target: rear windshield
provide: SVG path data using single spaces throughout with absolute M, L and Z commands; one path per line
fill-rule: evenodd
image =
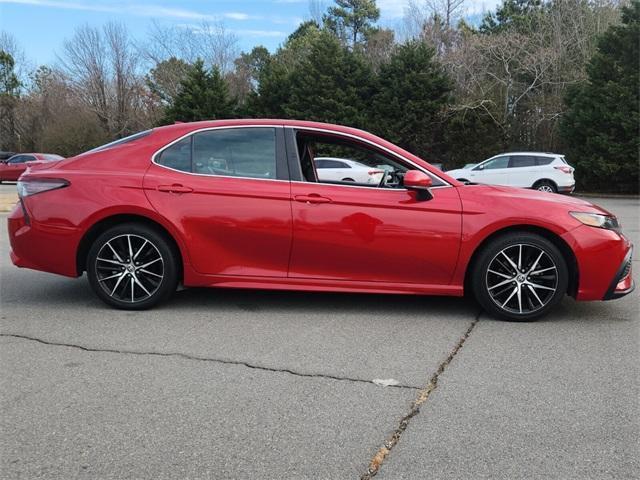
M 53 161 L 65 159 L 62 156 L 54 154 L 45 154 L 41 156 L 47 161 Z
M 113 147 L 122 145 L 139 139 L 147 136 L 152 133 L 152 129 L 149 129 L 111 142 L 101 146 L 95 148 L 83 153 L 84 154 L 92 153 L 108 149 Z

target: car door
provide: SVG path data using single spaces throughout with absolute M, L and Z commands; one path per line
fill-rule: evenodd
M 457 261 L 461 230 L 461 204 L 457 190 L 441 181 L 433 190 L 433 200 L 419 201 L 414 192 L 401 188 L 382 188 L 350 185 L 346 182 L 342 184 L 326 184 L 314 181 L 306 181 L 305 175 L 298 172 L 308 172 L 305 166 L 300 166 L 300 156 L 304 161 L 305 155 L 289 149 L 292 178 L 296 173 L 301 180 L 292 182 L 293 237 L 289 276 L 295 278 L 391 283 L 396 284 L 407 283 L 429 285 L 448 285 Z M 300 145 L 300 139 L 288 141 L 288 145 Z M 287 134 L 294 135 L 301 133 L 288 130 Z M 305 130 L 304 135 L 314 134 Z
M 511 155 L 509 162 L 509 174 L 508 172 L 509 185 L 517 187 L 530 188 L 538 179 L 538 171 L 542 168 L 537 166 L 535 156 L 527 155 Z
M 509 181 L 508 174 L 509 156 L 502 155 L 481 163 L 475 167 L 473 167 L 470 173 L 470 181 L 476 183 L 498 185 L 509 185 Z
M 288 170 L 283 141 L 283 127 L 258 126 L 208 129 L 197 131 L 172 143 L 156 154 L 144 178 L 144 188 L 150 202 L 157 211 L 182 231 L 191 264 L 199 273 L 215 275 L 229 275 L 286 277 L 291 243 L 292 227 Z

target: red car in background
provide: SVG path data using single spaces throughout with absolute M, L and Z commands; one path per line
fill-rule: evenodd
M 179 285 L 194 286 L 463 296 L 469 290 L 491 315 L 512 320 L 529 320 L 544 315 L 567 294 L 579 300 L 607 300 L 627 295 L 634 287 L 631 275 L 631 246 L 612 213 L 580 199 L 518 188 L 463 184 L 403 149 L 366 132 L 342 126 L 290 120 L 225 120 L 170 125 L 143 132 L 68 159 L 32 168 L 18 183 L 19 201 L 8 220 L 12 262 L 19 266 L 75 277 L 86 271 L 93 291 L 107 304 L 124 309 L 144 309 L 168 299 Z M 347 158 L 384 172 L 378 184 L 320 180 L 314 163 L 316 157 Z
M 65 159 L 62 156 L 53 154 L 41 153 L 24 153 L 22 154 L 15 154 L 6 160 L 0 161 L 0 182 L 5 181 L 17 181 L 20 176 L 30 166 L 45 162 L 60 160 Z

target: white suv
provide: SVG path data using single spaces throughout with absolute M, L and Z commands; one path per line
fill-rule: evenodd
M 559 193 L 572 193 L 575 187 L 574 168 L 568 165 L 563 155 L 546 153 L 530 152 L 514 152 L 497 155 L 472 167 L 448 171 L 449 175 L 461 181 L 474 183 L 502 185 L 535 189 L 541 191 Z

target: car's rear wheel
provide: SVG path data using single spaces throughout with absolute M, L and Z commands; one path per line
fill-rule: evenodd
M 160 231 L 145 225 L 134 223 L 126 223 L 111 228 L 99 235 L 92 245 L 88 253 L 86 266 L 90 285 L 97 296 L 109 305 L 122 309 L 137 310 L 150 308 L 167 299 L 175 292 L 178 282 L 178 262 L 170 243 Z
M 536 190 L 551 193 L 557 193 L 557 189 L 556 185 L 549 181 L 543 180 L 536 183 L 533 188 Z
M 565 259 L 557 247 L 547 239 L 537 234 L 524 232 L 507 234 L 492 241 L 480 252 L 475 264 L 471 279 L 474 295 L 483 308 L 491 315 L 502 319 L 516 321 L 526 321 L 535 319 L 544 315 L 556 305 L 566 294 L 569 274 Z

